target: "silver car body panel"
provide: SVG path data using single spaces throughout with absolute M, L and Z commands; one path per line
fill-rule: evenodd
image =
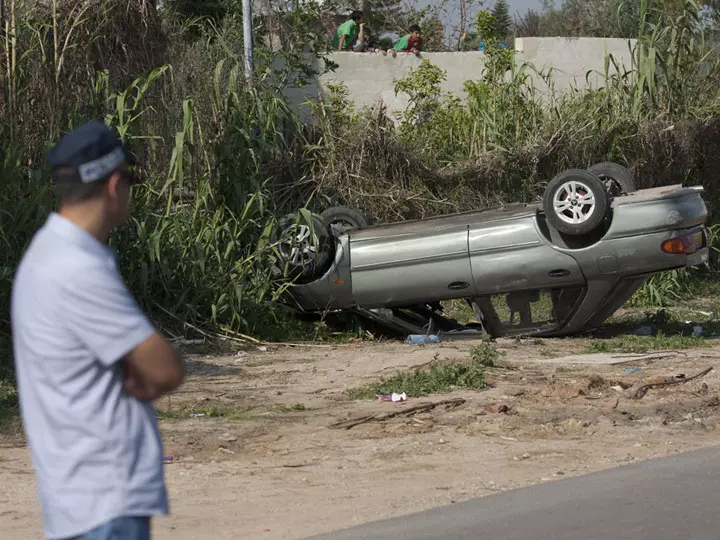
M 637 191 L 613 200 L 607 229 L 601 236 L 581 245 L 569 245 L 577 240 L 565 238 L 547 226 L 541 205 L 513 205 L 506 208 L 476 211 L 378 226 L 352 231 L 340 237 L 334 262 L 324 276 L 310 283 L 291 287 L 292 295 L 299 309 L 308 312 L 399 307 L 453 299 L 510 295 L 543 289 L 560 290 L 573 287 L 583 291 L 566 319 L 540 331 L 549 334 L 567 334 L 601 323 L 623 304 L 653 273 L 702 263 L 708 259 L 708 248 L 702 244 L 694 254 L 669 254 L 662 251 L 661 245 L 665 240 L 702 230 L 708 215 L 701 188 L 670 186 Z

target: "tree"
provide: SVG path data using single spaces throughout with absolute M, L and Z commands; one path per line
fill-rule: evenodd
M 211 19 L 217 21 L 223 18 L 227 13 L 227 4 L 222 0 L 169 0 L 167 4 L 169 8 L 177 13 L 186 17 L 199 17 Z
M 501 41 L 506 39 L 510 34 L 512 26 L 512 19 L 509 10 L 509 6 L 507 0 L 496 0 L 492 13 L 495 20 L 495 34 Z
M 514 25 L 514 32 L 517 37 L 535 37 L 540 36 L 540 29 L 542 17 L 536 10 L 528 10 L 525 15 L 522 16 L 517 19 Z
M 402 0 L 363 0 L 358 8 L 363 10 L 365 22 L 375 35 L 388 31 L 402 32 L 402 27 L 405 17 Z
M 713 12 L 720 15 L 720 0 L 705 0 L 697 2 L 693 0 L 563 0 L 558 8 L 552 0 L 544 0 L 541 12 L 530 12 L 516 21 L 515 28 L 518 35 L 524 36 L 552 37 L 556 36 L 565 37 L 583 36 L 588 37 L 600 37 L 635 38 L 641 30 L 640 27 L 643 9 L 645 9 L 645 22 L 653 25 L 662 21 L 666 24 L 694 11 L 698 5 L 704 7 L 705 13 L 712 21 Z
M 425 50 L 430 52 L 443 51 L 444 49 L 445 26 L 438 16 L 434 15 L 428 17 L 423 20 L 421 25 L 423 38 L 425 42 Z

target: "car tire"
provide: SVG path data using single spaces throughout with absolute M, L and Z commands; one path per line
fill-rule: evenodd
M 271 237 L 271 241 L 278 255 L 279 270 L 284 274 L 287 268 L 286 277 L 304 282 L 315 279 L 326 270 L 332 254 L 332 247 L 333 243 L 328 233 L 327 226 L 320 216 L 312 214 L 312 227 L 302 220 L 297 220 L 296 214 L 288 214 L 279 220 Z
M 321 218 L 326 225 L 331 234 L 336 238 L 350 230 L 357 229 L 361 229 L 367 227 L 369 223 L 368 219 L 362 214 L 356 210 L 345 206 L 338 206 L 329 208 L 321 214 Z
M 589 172 L 600 178 L 611 197 L 626 195 L 637 190 L 634 177 L 628 168 L 613 162 L 603 162 L 594 165 L 587 169 Z
M 561 233 L 573 236 L 581 236 L 589 234 L 604 223 L 609 207 L 609 197 L 601 180 L 595 175 L 587 171 L 578 169 L 572 169 L 563 172 L 554 177 L 548 184 L 543 199 L 543 204 L 548 224 Z

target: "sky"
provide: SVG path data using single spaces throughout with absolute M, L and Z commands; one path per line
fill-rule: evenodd
M 446 5 L 447 7 L 442 19 L 446 29 L 450 34 L 457 29 L 460 20 L 459 3 L 457 0 L 449 0 Z M 518 16 L 524 15 L 529 9 L 541 10 L 543 4 L 542 0 L 508 0 L 511 18 L 515 19 Z M 434 4 L 435 0 L 406 0 L 417 7 L 421 7 Z M 494 0 L 483 0 L 484 9 L 491 9 L 494 5 Z M 473 27 L 474 13 L 469 13 L 469 22 L 470 26 L 466 29 L 470 31 Z M 559 4 L 560 2 L 555 0 L 554 4 Z M 639 0 L 629 0 L 633 2 Z
M 510 7 L 510 14 L 513 19 L 518 15 L 522 15 L 530 9 L 540 10 L 542 6 L 542 0 L 507 0 Z M 450 22 L 456 24 L 459 19 L 459 2 L 453 0 L 449 0 L 447 4 L 447 9 L 446 16 L 449 16 Z M 408 0 L 410 4 L 414 4 L 418 7 L 421 7 L 434 4 L 434 0 Z M 484 0 L 485 9 L 492 9 L 495 0 Z M 560 3 L 556 1 L 555 4 Z
M 542 0 L 507 0 L 510 6 L 511 16 L 515 16 L 517 14 L 524 14 L 527 10 L 532 8 L 539 11 L 542 5 Z M 432 4 L 434 0 L 421 0 L 417 3 L 423 5 Z M 485 0 L 485 5 L 492 8 L 495 0 Z M 455 3 L 451 0 L 450 0 L 450 4 Z
M 511 15 L 521 14 L 532 8 L 538 11 L 541 6 L 540 0 L 508 0 L 511 10 Z

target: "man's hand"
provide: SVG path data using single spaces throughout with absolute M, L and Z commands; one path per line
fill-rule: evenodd
M 180 356 L 166 340 L 159 334 L 155 333 L 125 356 L 123 362 L 125 391 L 136 398 L 146 400 L 153 400 L 177 388 L 182 384 L 184 376 Z
M 123 384 L 123 388 L 127 393 L 136 398 L 142 400 L 148 400 L 153 398 L 152 394 L 141 379 L 136 369 L 130 364 L 126 362 L 122 363 L 124 377 Z
M 410 51 L 412 54 L 419 54 L 419 50 L 413 47 Z

